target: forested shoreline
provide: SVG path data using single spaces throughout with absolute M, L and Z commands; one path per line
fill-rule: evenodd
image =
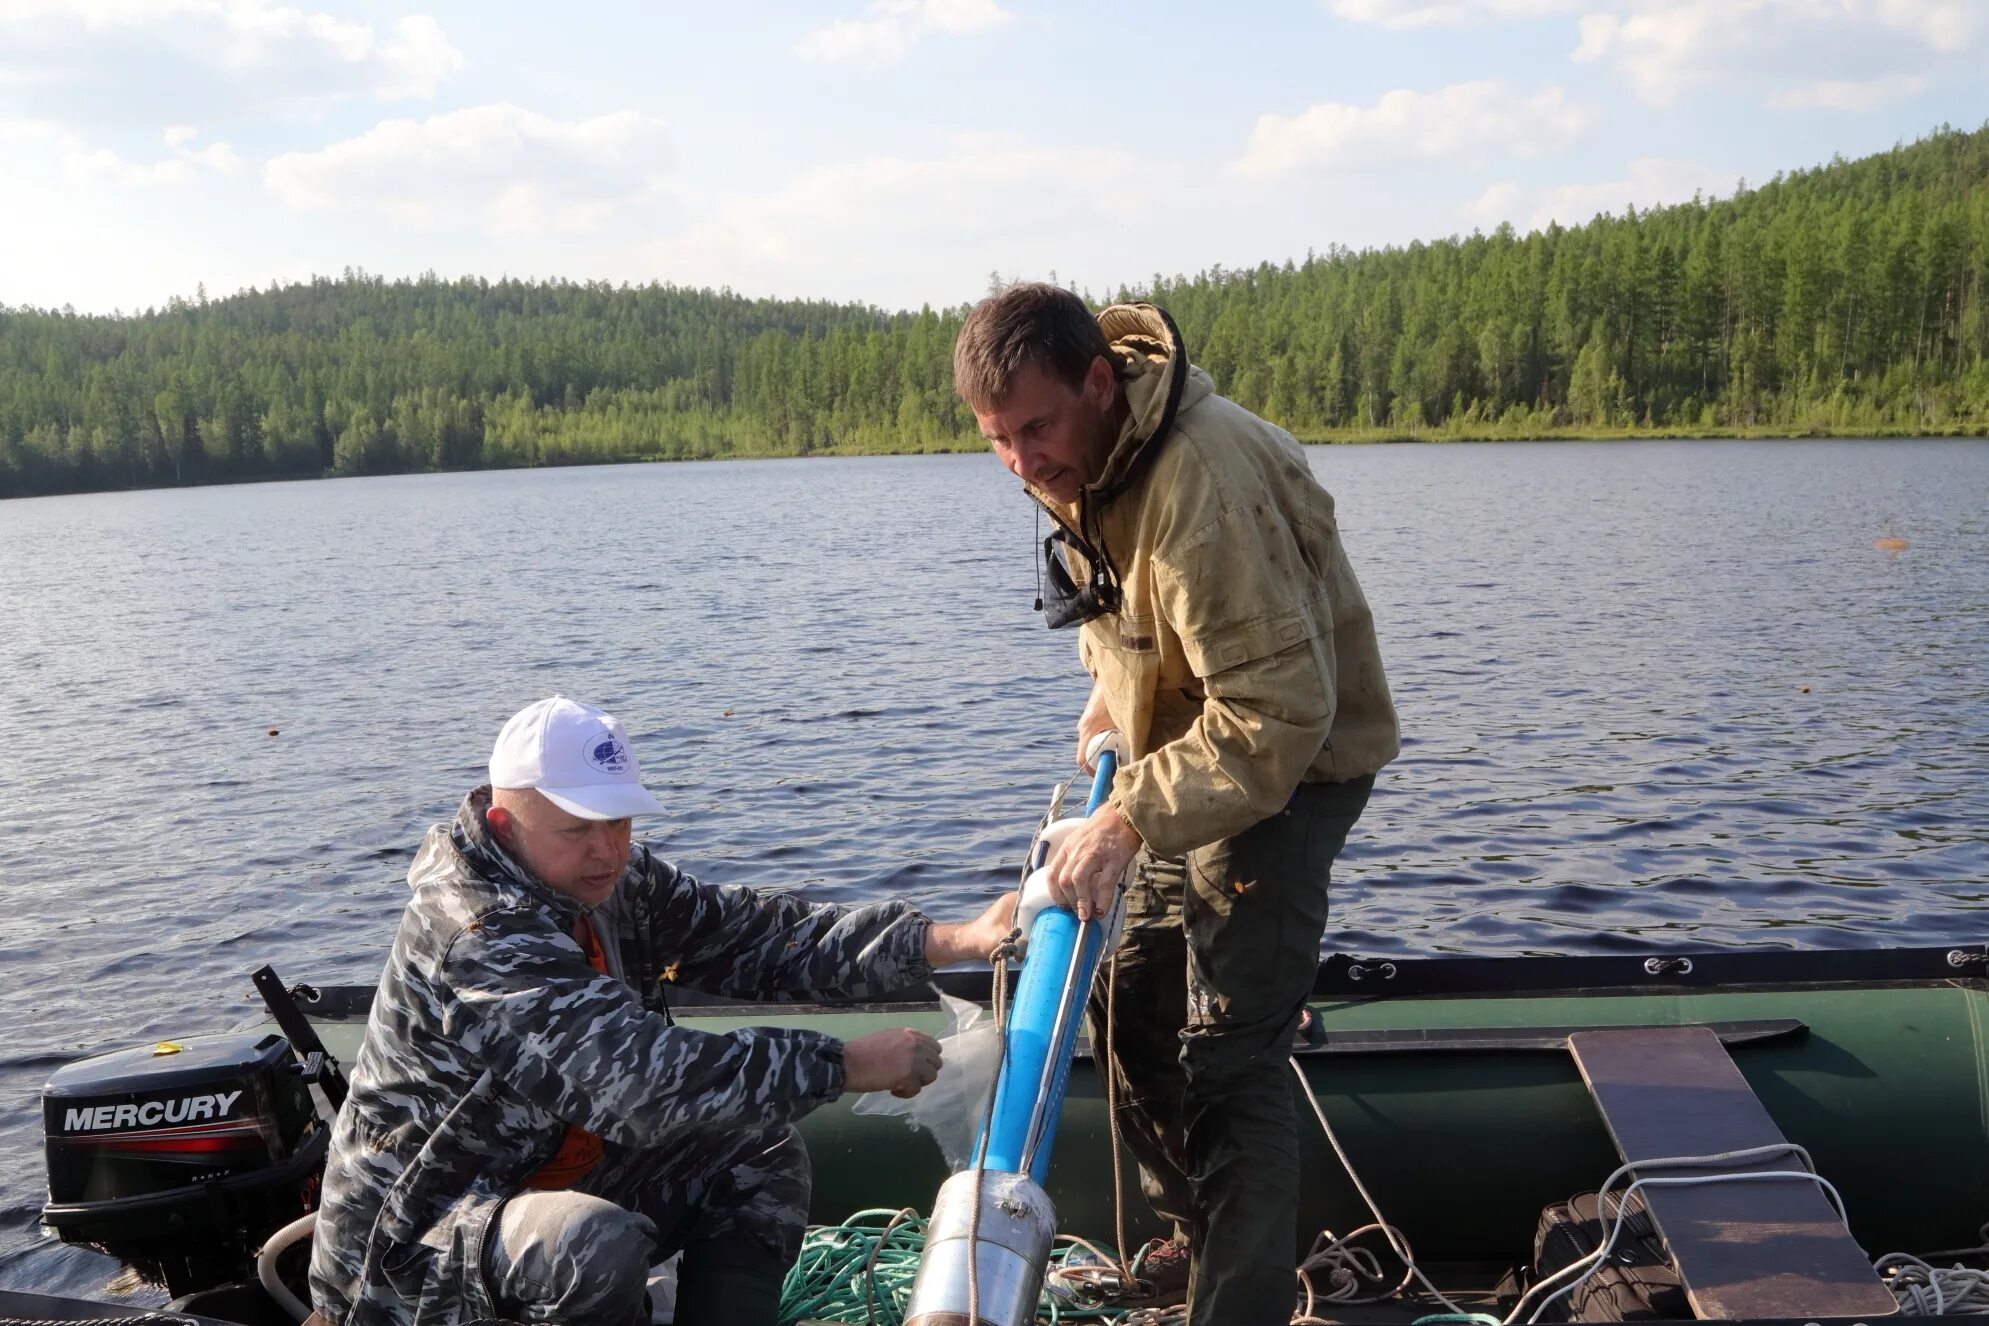
M 1335 248 L 1297 262 L 1162 278 L 1108 297 L 1154 299 L 1174 313 L 1192 353 L 1226 394 L 1308 438 L 1989 433 L 1989 130 L 1947 131 L 1876 156 L 1792 173 L 1733 195 L 1520 235 L 1511 230 L 1360 252 Z M 383 278 L 354 273 L 118 317 L 0 307 L 0 496 L 268 478 L 656 459 L 944 450 L 976 445 L 971 415 L 951 397 L 950 348 L 964 309 L 901 312 L 654 285 Z

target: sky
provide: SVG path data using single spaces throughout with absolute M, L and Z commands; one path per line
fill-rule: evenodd
M 909 308 L 971 302 L 1002 277 L 1053 278 L 1100 295 L 1167 275 L 1449 236 L 1719 195 L 1750 181 L 1989 120 L 1989 0 L 1337 0 L 1123 5 L 1019 0 L 829 0 L 714 4 L 451 0 L 412 6 L 321 0 L 0 0 L 0 304 L 110 312 L 345 271 L 668 283 Z

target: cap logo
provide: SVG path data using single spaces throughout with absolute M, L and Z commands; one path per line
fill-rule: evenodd
M 619 775 L 627 772 L 630 762 L 627 746 L 611 732 L 602 735 L 597 739 L 590 739 L 585 749 L 585 757 L 588 763 L 599 771 L 613 775 Z

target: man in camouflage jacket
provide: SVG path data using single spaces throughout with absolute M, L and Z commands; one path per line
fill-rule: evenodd
M 967 924 L 935 924 L 901 901 L 848 909 L 700 882 L 630 841 L 630 815 L 655 809 L 618 722 L 598 710 L 555 696 L 515 715 L 499 738 L 489 785 L 468 794 L 453 823 L 431 829 L 409 873 L 412 895 L 385 969 L 326 1167 L 310 1280 L 317 1313 L 342 1326 L 448 1326 L 483 1318 L 627 1326 L 640 1314 L 648 1264 L 683 1249 L 677 1321 L 773 1322 L 781 1275 L 796 1254 L 809 1196 L 809 1163 L 793 1122 L 848 1089 L 915 1094 L 939 1069 L 937 1042 L 905 1027 L 844 1043 L 817 1031 L 761 1027 L 714 1035 L 673 1025 L 664 1000 L 667 983 L 744 999 L 864 997 L 924 979 L 936 965 L 982 957 L 1008 932 L 1012 895 Z

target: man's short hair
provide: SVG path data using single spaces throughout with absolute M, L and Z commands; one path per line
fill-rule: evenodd
M 1000 406 L 1023 369 L 1034 363 L 1074 390 L 1080 387 L 1095 357 L 1111 355 L 1110 347 L 1093 314 L 1076 294 L 1049 283 L 1014 283 L 975 306 L 960 331 L 954 349 L 955 392 L 972 408 Z

